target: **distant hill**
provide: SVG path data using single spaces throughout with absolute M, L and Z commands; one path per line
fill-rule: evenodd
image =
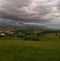
M 13 28 L 17 27 L 20 28 L 33 29 L 48 29 L 48 27 L 39 25 L 33 25 L 20 23 L 21 24 L 17 24 L 5 22 L 0 22 L 0 27 L 5 27 L 3 28 L 7 27 L 6 28 L 8 27 Z

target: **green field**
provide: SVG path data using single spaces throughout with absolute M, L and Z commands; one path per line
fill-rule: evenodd
M 60 41 L 54 40 L 56 41 L 31 41 L 17 40 L 0 40 L 0 61 L 60 61 Z
M 0 61 L 60 61 L 60 30 L 31 30 L 17 29 L 3 29 L 5 28 L 1 29 L 0 28 Z M 1 35 L 2 34 L 4 34 L 4 36 Z M 10 33 L 13 32 L 13 34 Z M 7 33 L 5 32 L 8 31 Z

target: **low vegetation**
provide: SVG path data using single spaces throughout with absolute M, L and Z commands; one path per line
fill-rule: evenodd
M 60 61 L 60 41 L 37 41 L 39 42 L 35 41 L 31 41 L 17 40 L 2 40 L 4 41 L 0 40 L 0 61 Z
M 6 34 L 4 36 L 0 35 L 0 61 L 60 61 L 60 31 L 58 30 L 28 30 L 24 29 L 26 30 L 23 29 L 0 29 L 1 32 L 2 30 L 2 33 Z M 8 30 L 10 32 L 6 33 L 7 30 Z
M 16 28 L 18 29 L 0 29 L 0 39 L 3 39 L 1 38 L 6 39 L 15 39 L 15 38 L 24 40 L 37 41 L 49 41 L 60 40 L 60 31 L 58 30 L 38 30 L 40 29 L 36 30 L 34 29 L 30 30 L 26 29 L 22 29 Z

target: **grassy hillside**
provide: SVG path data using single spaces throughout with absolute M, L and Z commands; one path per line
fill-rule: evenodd
M 17 40 L 0 40 L 0 61 L 60 61 L 60 41 L 37 41 L 39 42 L 35 41 L 31 41 Z
M 5 29 L 1 28 L 0 31 L 0 61 L 60 61 L 60 30 L 55 30 L 57 31 L 53 30 L 30 30 L 18 29 L 20 28 L 16 29 L 13 29 L 9 28 Z

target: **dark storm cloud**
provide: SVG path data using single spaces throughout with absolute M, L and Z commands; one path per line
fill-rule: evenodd
M 20 1 L 20 0 L 0 0 L 0 17 L 3 17 L 3 18 L 9 18 L 9 19 L 20 19 L 21 16 L 24 15 L 24 13 L 23 10 L 21 10 L 22 7 L 24 6 L 27 6 L 29 3 L 28 0 L 22 0 Z M 19 10 L 20 9 L 20 10 Z
M 29 22 L 41 22 L 39 23 L 52 22 L 50 21 L 54 22 L 57 22 L 57 19 L 59 23 L 60 15 L 59 16 L 60 10 L 59 12 L 60 8 L 59 0 L 0 0 L 0 18 L 10 19 L 13 20 L 18 21 L 22 21 L 26 22 L 24 21 Z

